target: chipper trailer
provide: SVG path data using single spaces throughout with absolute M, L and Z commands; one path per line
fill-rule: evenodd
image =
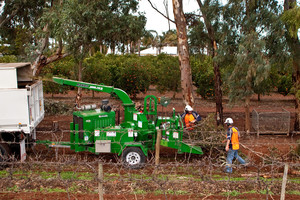
M 108 153 L 115 153 L 121 156 L 123 164 L 131 168 L 141 168 L 145 162 L 148 152 L 155 149 L 156 139 L 158 130 L 160 129 L 162 138 L 159 145 L 177 149 L 179 153 L 184 153 L 203 154 L 202 149 L 198 146 L 192 146 L 187 144 L 182 141 L 183 131 L 183 124 L 180 115 L 175 115 L 175 111 L 174 107 L 172 117 L 165 117 L 157 116 L 157 110 L 158 100 L 155 96 L 151 95 L 146 96 L 144 100 L 144 108 L 143 112 L 136 110 L 135 105 L 126 92 L 120 89 L 101 84 L 99 85 L 54 77 L 53 80 L 58 84 L 78 87 L 111 94 L 121 100 L 124 108 L 124 116 L 123 120 L 120 124 L 116 125 L 116 112 L 111 109 L 106 99 L 102 101 L 101 109 L 91 105 L 82 106 L 80 111 L 73 111 L 73 122 L 70 123 L 70 142 L 37 141 L 50 146 L 57 146 L 66 145 L 76 152 L 88 151 L 95 154 Z

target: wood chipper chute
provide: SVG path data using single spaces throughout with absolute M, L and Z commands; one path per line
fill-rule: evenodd
M 173 113 L 171 117 L 163 117 L 157 115 L 157 109 L 158 101 L 156 97 L 152 95 L 146 96 L 144 100 L 144 108 L 143 112 L 136 110 L 135 105 L 126 92 L 120 89 L 101 84 L 99 85 L 91 83 L 82 82 L 54 77 L 53 79 L 56 83 L 88 89 L 96 91 L 108 93 L 120 99 L 124 108 L 124 119 L 120 124 L 116 124 L 116 112 L 110 109 L 104 109 L 110 106 L 101 106 L 101 109 L 94 106 L 86 106 L 91 109 L 85 109 L 73 112 L 73 122 L 70 123 L 70 142 L 62 142 L 40 141 L 38 142 L 48 145 L 67 145 L 76 152 L 87 151 L 97 154 L 104 153 L 115 153 L 121 156 L 124 164 L 131 168 L 140 168 L 145 163 L 149 151 L 153 151 L 155 148 L 157 132 L 160 128 L 162 134 L 161 145 L 175 149 L 180 153 L 184 153 L 203 154 L 202 149 L 198 146 L 192 146 L 182 142 L 183 128 L 183 124 L 179 115 L 175 115 L 175 109 L 173 109 Z M 103 104 L 107 105 L 107 101 Z

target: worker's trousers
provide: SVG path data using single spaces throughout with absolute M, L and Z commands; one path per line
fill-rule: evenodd
M 227 162 L 225 171 L 228 173 L 232 173 L 232 162 L 235 157 L 237 159 L 239 163 L 244 164 L 246 164 L 245 160 L 241 158 L 238 154 L 238 150 L 234 150 L 230 149 L 229 150 L 227 153 Z

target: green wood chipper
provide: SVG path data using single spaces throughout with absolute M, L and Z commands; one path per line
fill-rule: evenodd
M 105 153 L 115 153 L 122 157 L 122 162 L 127 166 L 131 168 L 139 168 L 143 166 L 150 151 L 155 149 L 157 134 L 158 130 L 161 129 L 161 138 L 160 145 L 176 149 L 181 153 L 203 154 L 202 149 L 198 146 L 188 145 L 182 141 L 183 133 L 183 124 L 180 115 L 175 115 L 175 111 L 174 107 L 172 117 L 165 117 L 157 116 L 157 112 L 158 98 L 152 95 L 146 96 L 144 100 L 144 107 L 143 112 L 137 110 L 133 102 L 125 91 L 114 87 L 101 84 L 99 85 L 91 83 L 82 82 L 54 77 L 53 80 L 58 84 L 78 87 L 111 94 L 121 100 L 124 108 L 124 114 L 123 121 L 119 124 L 116 123 L 116 112 L 111 110 L 108 100 L 103 100 L 99 109 L 92 105 L 82 106 L 80 110 L 73 112 L 73 122 L 70 123 L 70 142 L 37 141 L 40 143 L 50 146 L 68 146 L 76 152 L 88 151 L 96 154 Z M 164 101 L 159 104 L 163 104 L 167 105 Z

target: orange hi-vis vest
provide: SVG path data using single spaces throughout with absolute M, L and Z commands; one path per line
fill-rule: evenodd
M 231 139 L 232 149 L 234 150 L 238 150 L 239 148 L 239 134 L 238 130 L 234 127 L 232 127 L 231 130 L 232 131 L 231 135 Z
M 190 122 L 196 119 L 195 118 L 193 115 L 194 114 L 186 114 L 184 118 L 184 120 L 186 127 L 191 127 L 192 125 Z

